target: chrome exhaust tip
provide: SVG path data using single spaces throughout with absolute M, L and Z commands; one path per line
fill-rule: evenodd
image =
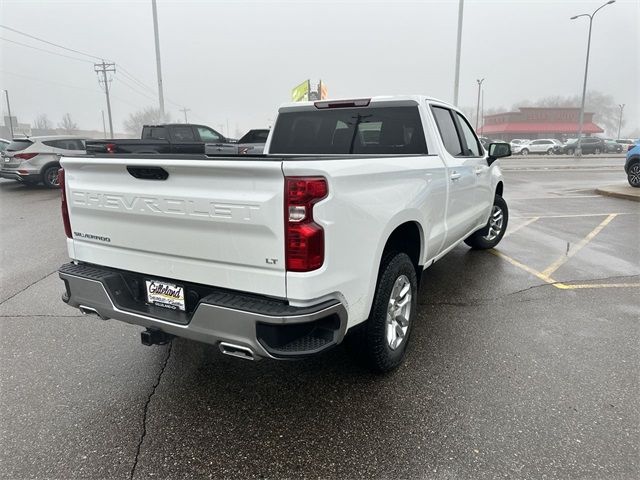
M 220 342 L 219 345 L 220 350 L 223 354 L 228 355 L 247 360 L 254 360 L 256 359 L 253 352 L 250 348 L 229 343 L 225 342 Z
M 83 315 L 95 315 L 99 317 L 101 317 L 97 310 L 91 307 L 85 306 L 80 304 L 78 308 Z

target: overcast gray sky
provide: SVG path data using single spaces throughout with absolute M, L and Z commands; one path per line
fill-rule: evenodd
M 326 82 L 331 98 L 389 94 L 420 93 L 452 101 L 454 72 L 458 0 L 424 1 L 178 1 L 158 0 L 162 63 L 167 108 L 175 119 L 182 119 L 181 105 L 191 109 L 189 120 L 225 130 L 228 119 L 231 136 L 240 130 L 267 126 L 279 104 L 288 101 L 291 88 L 307 78 Z M 465 1 L 461 72 L 460 106 L 476 105 L 476 78 L 485 77 L 485 108 L 509 107 L 520 100 L 555 95 L 575 95 L 581 92 L 588 26 L 588 19 L 569 20 L 569 16 L 592 11 L 605 1 L 501 0 Z M 113 60 L 153 90 L 145 89 L 118 71 L 112 83 L 114 130 L 123 132 L 122 123 L 132 111 L 157 104 L 151 0 L 129 1 L 1 0 L 0 23 L 68 47 Z M 106 107 L 92 64 L 45 53 L 0 40 L 0 88 L 10 91 L 12 112 L 22 122 L 30 122 L 42 112 L 56 123 L 68 111 L 82 128 L 102 129 L 100 111 Z M 613 95 L 617 103 L 625 103 L 626 131 L 640 127 L 640 1 L 620 0 L 598 12 L 594 23 L 588 88 Z M 66 52 L 0 28 L 0 37 L 74 56 Z

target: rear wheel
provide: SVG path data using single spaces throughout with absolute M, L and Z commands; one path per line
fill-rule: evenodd
M 574 149 L 567 149 L 566 153 L 568 154 L 566 155 L 574 155 L 575 152 Z
M 482 229 L 477 231 L 464 240 L 467 245 L 474 249 L 490 249 L 495 247 L 501 240 L 505 233 L 508 222 L 508 208 L 506 203 L 500 195 L 495 195 L 493 207 L 487 225 Z
M 594 154 L 599 155 L 601 153 L 601 149 L 600 148 L 596 148 L 594 152 Z
M 628 181 L 631 186 L 636 188 L 640 188 L 640 162 L 637 162 L 630 166 L 628 173 Z
M 52 165 L 54 166 L 49 166 L 44 169 L 42 173 L 42 180 L 44 185 L 48 188 L 54 189 L 59 188 L 59 184 L 58 171 L 60 167 L 57 165 Z
M 522 149 L 520 153 L 522 154 L 520 155 L 527 156 L 529 154 L 529 150 L 525 148 L 523 149 Z
M 552 155 L 554 152 L 552 148 L 549 148 L 547 151 L 547 155 Z
M 417 279 L 416 270 L 409 256 L 404 253 L 390 252 L 384 255 L 370 315 L 367 321 L 356 327 L 354 331 L 350 333 L 347 344 L 352 353 L 369 368 L 375 372 L 382 373 L 392 370 L 399 366 L 403 361 L 416 313 L 417 305 Z

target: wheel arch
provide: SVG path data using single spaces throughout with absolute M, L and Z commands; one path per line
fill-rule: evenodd
M 501 196 L 502 198 L 504 189 L 504 184 L 502 180 L 499 180 L 497 184 L 495 190 L 495 194 Z
M 424 235 L 422 229 L 417 221 L 406 221 L 393 229 L 388 236 L 382 251 L 380 262 L 385 254 L 390 251 L 396 251 L 406 253 L 410 258 L 418 273 L 424 252 Z

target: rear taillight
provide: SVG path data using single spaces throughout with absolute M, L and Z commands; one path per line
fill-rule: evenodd
M 17 153 L 19 154 L 14 154 L 14 158 L 17 158 L 23 160 L 29 160 L 39 154 L 37 153 Z
M 60 168 L 58 172 L 58 176 L 59 186 L 61 190 L 61 210 L 65 233 L 68 238 L 72 238 L 72 233 L 70 223 L 67 201 L 66 192 L 65 174 L 64 169 Z
M 106 151 L 106 152 L 111 154 L 114 153 L 115 153 L 116 148 L 116 144 L 112 143 L 108 143 L 105 145 Z
M 320 268 L 324 261 L 324 231 L 322 227 L 313 221 L 313 205 L 328 195 L 328 185 L 325 177 L 286 177 L 285 182 L 285 240 L 286 270 L 296 272 L 307 272 Z

